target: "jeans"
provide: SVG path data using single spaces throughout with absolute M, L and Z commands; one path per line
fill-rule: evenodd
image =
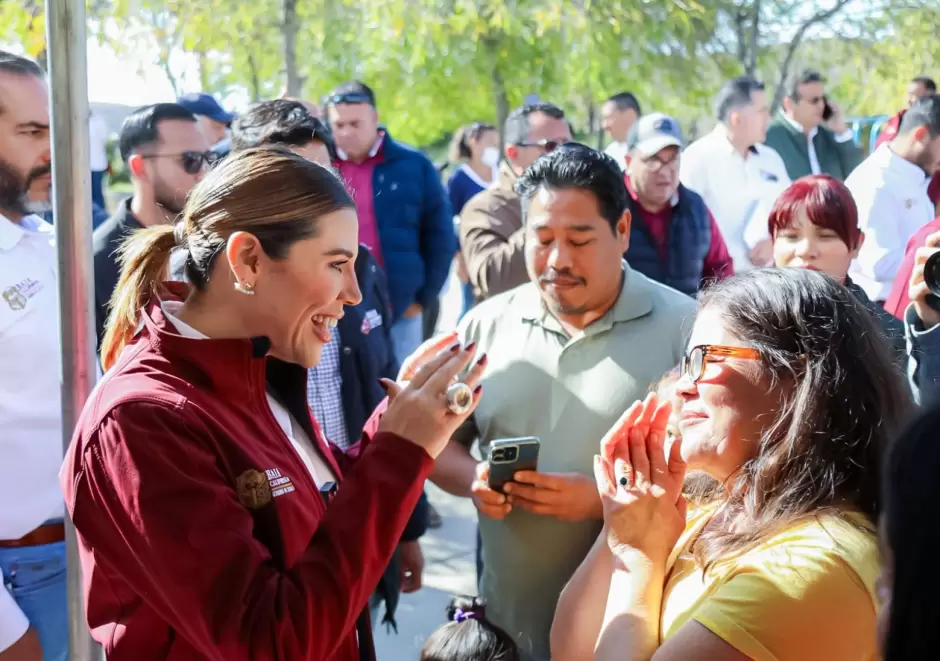
M 107 208 L 103 192 L 103 181 L 106 171 L 94 171 L 91 173 L 92 191 L 92 202 L 103 208 Z
M 423 313 L 410 318 L 402 317 L 392 325 L 390 332 L 395 356 L 399 364 L 416 351 L 423 341 Z
M 46 545 L 18 548 L 0 548 L 0 566 L 5 586 L 38 634 L 43 650 L 43 661 L 67 661 L 69 644 L 66 569 L 66 552 L 65 541 Z

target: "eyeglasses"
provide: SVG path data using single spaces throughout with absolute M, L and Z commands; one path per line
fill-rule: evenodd
M 142 155 L 142 158 L 146 159 L 167 158 L 178 159 L 184 171 L 188 174 L 193 175 L 202 171 L 204 166 L 210 166 L 219 160 L 219 156 L 216 152 L 210 151 L 206 152 L 187 151 L 177 154 L 154 154 Z
M 373 105 L 373 99 L 367 94 L 359 92 L 351 92 L 349 93 L 341 93 L 330 95 L 324 100 L 324 105 L 347 104 L 366 104 Z
M 762 357 L 758 349 L 717 345 L 699 345 L 691 349 L 681 360 L 680 369 L 693 383 L 697 383 L 704 375 L 705 367 L 711 357 L 725 357 L 754 360 L 758 360 Z
M 657 172 L 664 168 L 677 165 L 679 161 L 679 152 L 677 151 L 672 159 L 666 160 L 661 159 L 658 155 L 642 159 L 643 162 L 651 172 Z
M 516 146 L 523 147 L 535 147 L 543 149 L 544 153 L 549 153 L 553 151 L 563 143 L 559 141 L 546 139 L 533 142 L 520 142 L 516 143 Z

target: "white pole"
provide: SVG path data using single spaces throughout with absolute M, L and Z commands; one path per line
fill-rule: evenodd
M 92 308 L 93 295 L 91 190 L 88 133 L 89 110 L 87 90 L 85 3 L 81 0 L 46 0 L 47 46 L 51 92 L 51 124 L 54 221 L 58 256 L 58 276 L 62 370 L 63 446 L 67 447 L 80 412 L 93 387 L 96 376 Z M 74 527 L 66 516 L 67 565 L 70 661 L 92 661 L 101 657 L 100 650 L 92 640 L 84 615 L 82 582 Z

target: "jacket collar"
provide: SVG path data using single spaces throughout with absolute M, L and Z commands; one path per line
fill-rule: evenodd
M 493 187 L 514 195 L 515 191 L 514 187 L 518 177 L 513 170 L 509 163 L 505 161 L 501 161 L 498 170 L 498 177 Z
M 23 238 L 31 234 L 53 234 L 53 227 L 38 216 L 34 215 L 28 215 L 22 218 L 19 223 L 15 223 L 4 216 L 0 214 L 0 251 L 8 251 L 13 249 L 19 242 Z

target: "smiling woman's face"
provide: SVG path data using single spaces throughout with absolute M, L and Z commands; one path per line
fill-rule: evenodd
M 271 342 L 271 355 L 285 361 L 312 368 L 319 361 L 323 346 L 330 341 L 336 322 L 343 314 L 343 305 L 354 305 L 362 300 L 354 269 L 355 260 L 358 250 L 358 223 L 355 210 L 341 209 L 317 218 L 318 235 L 292 244 L 285 260 L 264 259 L 254 285 L 255 293 L 253 311 L 257 316 L 253 325 L 264 332 Z
M 764 421 L 776 411 L 777 399 L 771 393 L 765 369 L 759 360 L 724 357 L 709 357 L 706 361 L 703 376 L 695 383 L 686 372 L 682 374 L 675 387 L 681 454 L 692 470 L 703 470 L 719 481 L 724 481 L 757 453 Z M 699 312 L 688 344 L 689 349 L 702 345 L 748 348 L 748 344 L 728 331 L 722 314 L 717 308 L 706 307 Z

